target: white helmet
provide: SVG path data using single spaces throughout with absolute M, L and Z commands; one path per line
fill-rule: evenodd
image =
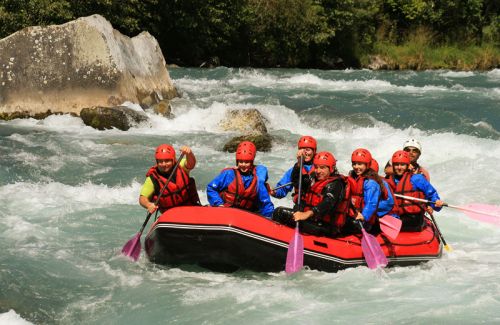
M 417 140 L 413 139 L 408 139 L 404 144 L 403 149 L 407 148 L 408 147 L 413 147 L 417 148 L 420 152 L 420 153 L 422 152 L 422 148 L 420 143 Z

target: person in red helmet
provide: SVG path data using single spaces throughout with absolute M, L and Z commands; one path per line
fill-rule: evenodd
M 368 232 L 377 233 L 380 231 L 378 218 L 384 215 L 392 209 L 394 202 L 380 176 L 370 167 L 373 161 L 371 153 L 367 149 L 359 148 L 353 151 L 351 158 L 353 168 L 349 173 L 348 177 L 351 187 L 351 200 L 353 209 L 349 215 L 355 219 L 364 222 L 364 227 Z M 380 211 L 379 205 L 383 200 L 389 205 L 384 209 L 388 211 Z
M 318 152 L 313 159 L 314 171 L 311 185 L 305 193 L 302 207 L 295 207 L 293 210 L 280 207 L 273 216 L 273 219 L 279 222 L 293 227 L 297 221 L 303 221 L 300 228 L 304 232 L 319 236 L 325 236 L 334 237 L 342 231 L 346 218 L 349 206 L 348 193 L 346 193 L 346 187 L 347 183 L 345 177 L 339 174 L 336 168 L 336 158 L 329 152 Z
M 391 160 L 394 172 L 387 180 L 395 194 L 409 196 L 434 202 L 427 206 L 417 201 L 403 199 L 396 197 L 396 204 L 393 213 L 399 215 L 403 223 L 402 228 L 403 231 L 421 231 L 424 226 L 424 212 L 432 213 L 434 210 L 439 211 L 444 203 L 440 198 L 436 190 L 427 180 L 423 174 L 414 174 L 409 168 L 411 161 L 410 155 L 407 151 L 399 150 L 394 153 Z
M 172 170 L 176 163 L 176 154 L 174 148 L 168 144 L 162 144 L 156 148 L 155 156 L 156 164 L 149 169 L 146 175 L 146 179 L 142 187 L 139 198 L 139 204 L 151 213 L 159 209 L 162 213 L 168 209 L 177 206 L 199 204 L 199 200 L 194 179 L 189 177 L 189 173 L 196 166 L 196 159 L 190 147 L 186 146 L 181 146 L 181 152 L 185 155 L 164 191 L 158 203 L 158 207 L 155 203 L 161 190 L 170 176 Z
M 413 139 L 409 139 L 404 143 L 403 148 L 404 151 L 408 152 L 410 159 L 409 171 L 410 171 L 414 174 L 420 174 L 424 175 L 427 180 L 430 181 L 430 175 L 427 169 L 422 166 L 417 162 L 420 156 L 422 151 L 422 147 L 419 141 Z M 393 174 L 393 167 L 391 164 L 391 160 L 389 160 L 386 165 L 384 171 L 387 179 Z
M 207 185 L 207 197 L 211 206 L 219 206 L 240 208 L 246 210 L 259 213 L 267 218 L 271 217 L 274 209 L 274 205 L 271 201 L 268 191 L 263 180 L 259 180 L 259 175 L 254 164 L 256 153 L 255 145 L 249 141 L 243 141 L 238 146 L 236 152 L 236 167 L 228 168 L 225 169 Z
M 302 172 L 304 189 L 312 182 L 310 177 L 313 171 L 313 160 L 317 150 L 317 141 L 311 136 L 302 136 L 299 140 L 297 146 L 299 147 L 296 155 L 298 160 L 302 156 L 304 160 Z M 298 162 L 288 170 L 287 170 L 275 187 L 279 189 L 269 191 L 270 195 L 279 199 L 284 197 L 295 188 L 294 202 L 296 202 L 298 190 L 299 162 Z

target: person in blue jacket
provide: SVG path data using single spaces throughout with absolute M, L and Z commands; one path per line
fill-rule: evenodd
M 302 136 L 298 142 L 297 160 L 303 155 L 303 181 L 306 188 L 311 181 L 310 177 L 313 170 L 313 160 L 317 150 L 317 141 L 311 136 Z M 276 185 L 276 190 L 271 190 L 270 195 L 279 199 L 286 197 L 288 193 L 294 189 L 293 176 L 294 171 L 298 176 L 299 163 L 296 163 L 295 165 L 285 172 L 285 173 Z M 296 202 L 295 197 L 293 202 Z
M 377 215 L 379 218 L 383 217 L 388 214 L 393 216 L 399 218 L 399 216 L 391 213 L 393 209 L 395 202 L 391 187 L 383 177 L 380 177 L 380 181 L 381 180 L 387 192 L 387 199 L 382 198 L 380 199 L 377 211 Z M 379 172 L 379 166 L 376 160 L 372 158 L 372 160 L 370 163 L 370 167 L 377 175 Z
M 419 231 L 423 229 L 424 225 L 424 216 L 425 212 L 432 214 L 434 210 L 439 211 L 444 203 L 440 198 L 436 190 L 426 178 L 424 174 L 414 174 L 409 167 L 411 162 L 409 153 L 400 149 L 394 153 L 391 160 L 393 165 L 394 173 L 389 177 L 388 182 L 396 196 L 396 203 L 393 212 L 399 215 L 403 222 L 402 231 Z M 424 199 L 434 203 L 427 205 L 411 198 L 420 199 Z M 403 198 L 397 196 L 402 195 L 410 198 Z
M 211 206 L 219 206 L 239 208 L 253 212 L 258 212 L 267 218 L 271 218 L 273 213 L 274 207 L 265 184 L 265 180 L 259 179 L 260 175 L 267 175 L 267 169 L 265 169 L 265 174 L 263 168 L 256 168 L 254 161 L 256 153 L 255 146 L 251 141 L 243 141 L 238 146 L 236 152 L 236 167 L 225 169 L 207 185 L 207 197 Z
M 362 148 L 358 148 L 352 153 L 351 160 L 353 169 L 349 172 L 348 181 L 350 182 L 352 209 L 351 217 L 362 222 L 366 231 L 376 234 L 380 231 L 379 221 L 379 217 L 384 215 L 391 210 L 389 194 L 380 176 L 370 167 L 372 163 L 372 157 L 370 152 L 366 149 Z M 386 201 L 381 209 L 379 203 L 383 201 Z

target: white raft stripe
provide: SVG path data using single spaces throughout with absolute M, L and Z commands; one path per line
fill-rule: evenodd
M 159 228 L 191 229 L 203 230 L 207 230 L 211 231 L 218 230 L 233 232 L 265 242 L 286 248 L 288 248 L 289 244 L 263 236 L 237 228 L 230 226 L 226 226 L 216 225 L 212 226 L 202 225 L 182 224 L 166 223 L 158 223 L 154 229 Z M 319 258 L 336 262 L 341 264 L 352 265 L 366 265 L 365 259 L 346 260 L 336 257 L 304 249 L 304 254 Z M 418 261 L 423 262 L 433 259 L 438 259 L 440 255 L 436 256 L 423 255 L 421 256 L 391 257 L 388 257 L 389 262 L 398 262 L 409 261 L 414 262 Z

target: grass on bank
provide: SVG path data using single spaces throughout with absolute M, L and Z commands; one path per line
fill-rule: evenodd
M 462 70 L 489 70 L 500 67 L 500 48 L 491 43 L 484 44 L 479 46 L 473 45 L 464 46 L 462 45 L 433 45 L 432 38 L 427 32 L 417 33 L 410 37 L 408 41 L 400 45 L 395 45 L 386 41 L 380 41 L 376 43 L 372 54 L 363 56 L 361 60 L 363 67 L 367 67 L 375 56 L 387 64 L 387 69 L 396 70 L 404 70 L 409 69 L 416 70 L 439 69 Z

